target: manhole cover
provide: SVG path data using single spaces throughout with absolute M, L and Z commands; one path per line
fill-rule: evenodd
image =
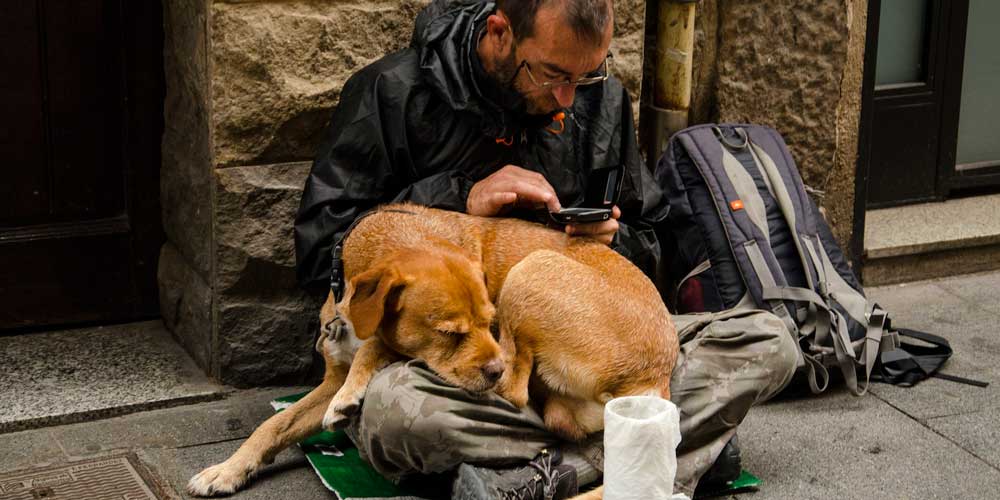
M 129 456 L 117 456 L 77 462 L 69 465 L 0 473 L 0 500 L 158 500 L 140 475 Z

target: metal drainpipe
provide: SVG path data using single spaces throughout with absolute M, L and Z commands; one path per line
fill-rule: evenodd
M 651 120 L 647 154 L 647 161 L 652 171 L 672 134 L 688 126 L 690 104 L 696 4 L 697 0 L 660 0 L 658 5 L 655 72 L 652 109 L 650 115 Z

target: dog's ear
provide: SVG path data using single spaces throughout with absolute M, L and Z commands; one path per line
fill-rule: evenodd
M 349 300 L 349 314 L 356 336 L 362 340 L 369 338 L 373 335 L 381 323 L 385 313 L 386 302 L 393 296 L 394 292 L 400 289 L 405 285 L 405 281 L 395 267 L 390 265 L 376 266 L 353 278 L 351 282 L 353 292 Z

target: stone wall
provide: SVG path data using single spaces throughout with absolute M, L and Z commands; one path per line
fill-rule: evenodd
M 224 382 L 241 386 L 300 381 L 317 361 L 311 352 L 319 300 L 298 291 L 294 281 L 293 221 L 309 166 L 345 80 L 358 69 L 408 44 L 415 15 L 429 0 L 228 1 L 174 0 L 165 3 L 167 95 L 162 180 L 164 219 L 169 241 L 162 250 L 159 278 L 164 322 L 204 368 Z M 644 3 L 638 0 L 616 0 L 615 74 L 626 83 L 638 107 Z
M 212 291 L 213 239 L 212 223 L 214 183 L 211 166 L 211 154 L 209 65 L 210 49 L 207 30 L 208 6 L 204 0 L 175 0 L 164 2 L 164 54 L 166 95 L 164 105 L 164 127 L 160 190 L 163 225 L 168 241 L 161 250 L 158 273 L 161 311 L 166 326 L 182 343 L 200 365 L 210 371 L 214 352 L 212 319 L 213 297 Z

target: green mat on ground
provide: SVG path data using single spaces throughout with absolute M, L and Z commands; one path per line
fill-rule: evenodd
M 748 492 L 754 492 L 758 490 L 761 483 L 760 479 L 744 469 L 739 477 L 723 486 L 712 489 L 698 489 L 695 498 L 706 498 L 730 495 Z
M 322 431 L 299 443 L 310 464 L 325 486 L 340 500 L 358 499 L 439 500 L 448 500 L 450 493 L 450 477 L 428 476 L 406 481 L 397 485 L 382 476 L 360 457 L 356 447 L 343 431 L 330 432 Z M 274 399 L 271 404 L 276 411 L 281 411 L 308 393 L 302 393 Z
M 358 499 L 435 500 L 445 500 L 449 498 L 451 477 L 447 475 L 437 476 L 425 476 L 395 484 L 382 476 L 360 457 L 358 450 L 343 431 L 332 432 L 322 431 L 302 441 L 300 445 L 310 464 L 325 486 L 340 500 Z M 713 496 L 756 490 L 762 481 L 744 470 L 739 478 L 729 484 L 728 488 L 704 493 Z M 301 393 L 275 399 L 270 403 L 276 411 L 281 411 L 300 399 L 308 393 Z

